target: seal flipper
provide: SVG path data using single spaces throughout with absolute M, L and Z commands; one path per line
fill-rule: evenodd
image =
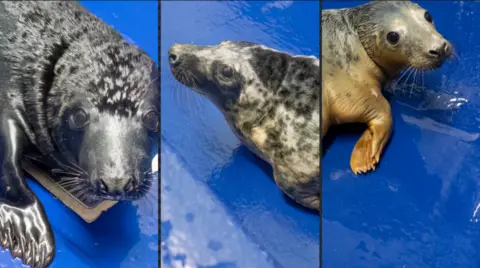
M 286 174 L 282 172 L 276 167 L 273 167 L 274 173 L 274 179 L 276 183 L 284 193 L 294 200 L 298 203 L 311 209 L 320 210 L 321 197 L 320 194 L 320 177 L 318 176 L 310 178 L 304 182 L 300 182 L 297 178 L 291 178 Z
M 0 184 L 0 232 L 1 244 L 4 249 L 8 248 L 13 256 L 21 258 L 22 262 L 33 267 L 47 267 L 51 262 L 54 256 L 55 248 L 55 244 L 52 231 L 43 208 L 35 195 L 27 185 L 21 165 L 21 162 L 23 150 L 28 141 L 24 132 L 18 125 L 13 118 L 7 116 L 3 116 L 1 124 L 1 132 L 2 136 L 0 149 L 3 149 L 3 154 Z

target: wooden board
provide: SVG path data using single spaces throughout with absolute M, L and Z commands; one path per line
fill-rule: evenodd
M 93 207 L 89 207 L 77 199 L 76 197 L 56 183 L 51 177 L 52 176 L 43 171 L 30 161 L 26 159 L 22 161 L 22 165 L 23 169 L 33 177 L 44 187 L 55 196 L 63 203 L 72 210 L 78 215 L 86 222 L 90 223 L 96 220 L 102 213 L 110 208 L 115 205 L 117 201 L 106 200 L 101 202 L 97 204 Z

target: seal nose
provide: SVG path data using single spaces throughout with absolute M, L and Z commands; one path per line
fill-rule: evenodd
M 434 57 L 443 57 L 450 54 L 451 53 L 451 49 L 449 45 L 448 45 L 446 41 L 444 41 L 438 46 L 430 50 L 429 49 L 429 54 Z
M 169 51 L 169 61 L 170 65 L 175 67 L 179 65 L 179 58 L 176 53 L 172 52 L 174 51 Z
M 177 67 L 180 63 L 181 58 L 181 54 L 180 50 L 182 45 L 176 44 L 169 49 L 168 54 L 169 64 L 174 67 Z
M 127 182 L 124 187 L 124 191 L 126 192 L 130 192 L 135 190 L 136 186 L 135 180 L 132 178 L 130 178 Z
M 124 192 L 130 192 L 135 190 L 136 188 L 136 182 L 134 178 L 118 178 L 107 180 L 109 179 L 107 179 L 102 178 L 97 180 L 97 187 L 98 191 L 102 194 L 115 195 L 120 195 Z

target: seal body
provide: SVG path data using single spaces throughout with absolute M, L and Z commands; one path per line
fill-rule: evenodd
M 37 267 L 45 267 L 52 261 L 55 250 L 53 235 L 43 208 L 35 195 L 28 187 L 20 162 L 25 156 L 43 163 L 50 171 L 58 176 L 59 182 L 72 191 L 76 191 L 86 199 L 136 199 L 142 197 L 151 185 L 151 160 L 155 153 L 159 123 L 159 89 L 157 68 L 152 60 L 141 50 L 123 40 L 120 34 L 91 14 L 76 1 L 47 2 L 43 1 L 21 2 L 5 1 L 0 3 L 0 124 L 2 163 L 0 186 L 0 241 L 4 249 L 8 248 L 13 256 L 21 258 L 24 263 Z
M 201 46 L 182 44 L 174 44 L 169 51 L 169 61 L 172 72 L 177 80 L 207 98 L 219 108 L 236 136 L 254 153 L 273 166 L 275 183 L 290 197 L 305 206 L 314 209 L 320 209 L 320 81 L 319 58 L 291 55 L 255 43 L 239 41 L 225 41 L 215 46 Z
M 392 118 L 389 104 L 381 92 L 385 83 L 392 79 L 405 67 L 427 70 L 439 68 L 452 53 L 451 45 L 435 29 L 432 17 L 425 9 L 410 1 L 375 1 L 352 8 L 322 11 L 322 139 L 331 125 L 349 123 L 366 123 L 368 127 L 356 144 L 350 159 L 350 167 L 355 174 L 374 170 L 392 133 Z

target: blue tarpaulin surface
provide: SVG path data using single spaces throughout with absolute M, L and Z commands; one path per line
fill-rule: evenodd
M 72 268 L 95 267 L 158 267 L 158 182 L 154 183 L 147 198 L 133 202 L 123 202 L 119 203 L 103 214 L 93 223 L 86 223 L 36 182 L 29 180 L 29 184 L 37 195 L 44 206 L 55 235 L 56 245 L 56 257 L 50 267 Z M 158 60 L 158 4 L 154 1 L 137 2 L 117 1 L 82 1 L 81 3 L 96 15 L 112 26 L 148 53 L 154 60 Z M 13 260 L 8 252 L 1 252 L 0 257 L 0 267 L 23 267 L 19 260 Z
M 323 178 L 323 267 L 463 267 L 480 267 L 480 256 L 478 249 L 480 242 L 479 210 L 480 206 L 480 170 L 479 166 L 480 152 L 479 130 L 480 56 L 480 2 L 468 1 L 418 1 L 420 5 L 431 12 L 437 30 L 455 45 L 459 60 L 447 63 L 440 69 L 433 72 L 425 73 L 424 77 L 418 72 L 399 81 L 394 93 L 390 86 L 386 91 L 393 110 L 394 133 L 377 170 L 367 175 L 354 176 L 349 169 L 350 154 L 363 129 L 356 131 L 343 128 L 331 133 L 331 144 L 323 158 L 322 168 Z M 361 4 L 366 1 L 346 2 L 323 1 L 322 8 L 350 7 Z M 415 79 L 417 86 L 410 85 Z
M 211 1 L 163 1 L 161 5 L 161 59 L 162 77 L 161 192 L 161 255 L 162 267 L 315 267 L 319 267 L 319 216 L 300 208 L 285 197 L 274 183 L 271 168 L 256 157 L 237 140 L 221 114 L 213 104 L 175 82 L 168 65 L 167 49 L 176 42 L 203 45 L 215 45 L 224 40 L 239 40 L 257 42 L 282 51 L 319 57 L 319 3 L 312 1 L 299 2 L 287 1 L 270 2 L 254 1 L 247 2 Z

